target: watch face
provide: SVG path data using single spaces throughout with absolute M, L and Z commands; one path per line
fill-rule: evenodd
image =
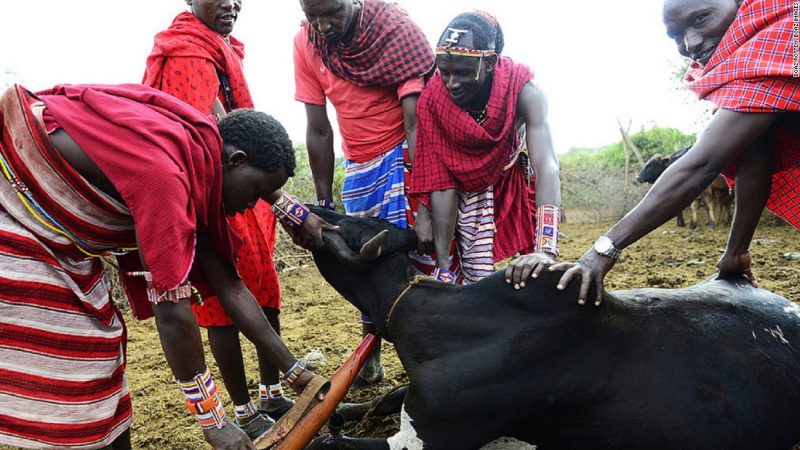
M 608 237 L 603 236 L 598 238 L 594 245 L 596 251 L 601 254 L 606 254 L 610 253 L 613 249 L 613 245 L 611 241 Z

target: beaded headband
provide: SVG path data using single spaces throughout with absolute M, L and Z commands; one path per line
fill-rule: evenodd
M 471 57 L 476 57 L 480 58 L 493 55 L 497 53 L 493 50 L 480 50 L 472 49 L 461 47 L 454 47 L 442 46 L 436 48 L 435 54 L 438 55 L 464 56 Z
M 470 30 L 457 29 L 453 28 L 447 28 L 450 34 L 448 38 L 444 40 L 444 45 L 437 47 L 435 53 L 437 55 L 465 56 L 482 58 L 488 56 L 494 55 L 497 53 L 492 49 L 480 50 L 457 46 L 462 35 L 470 32 Z

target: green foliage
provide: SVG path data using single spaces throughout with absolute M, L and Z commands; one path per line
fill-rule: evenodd
M 573 148 L 566 154 L 560 157 L 561 168 L 574 169 L 616 169 L 623 168 L 625 164 L 625 159 L 622 141 L 621 140 L 612 144 L 597 148 Z M 640 151 L 645 161 L 655 154 L 659 153 L 667 155 L 677 150 L 691 145 L 695 139 L 695 135 L 687 135 L 674 128 L 665 128 L 654 126 L 647 130 L 642 130 L 630 136 L 631 140 Z M 630 157 L 632 162 L 636 161 L 635 155 L 631 154 Z
M 313 178 L 308 158 L 307 148 L 303 143 L 295 147 L 296 163 L 295 176 L 289 179 L 282 189 L 299 199 L 306 202 L 317 202 Z M 344 158 L 336 157 L 334 164 L 333 194 L 335 203 L 341 204 L 341 189 L 344 178 Z

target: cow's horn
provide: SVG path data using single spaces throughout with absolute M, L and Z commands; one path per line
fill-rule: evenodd
M 360 256 L 363 261 L 373 261 L 381 255 L 383 242 L 388 234 L 388 230 L 383 230 L 361 246 Z

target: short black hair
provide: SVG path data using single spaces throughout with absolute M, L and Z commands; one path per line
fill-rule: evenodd
M 469 30 L 473 33 L 473 46 L 475 50 L 494 50 L 497 54 L 501 53 L 504 47 L 504 36 L 498 21 L 491 14 L 481 11 L 473 11 L 459 14 L 448 24 L 438 41 L 439 46 L 443 45 L 445 41 L 450 35 L 449 28 Z
M 294 170 L 296 166 L 295 153 L 292 143 L 283 126 L 273 117 L 265 113 L 249 109 L 236 109 L 222 118 L 217 125 L 224 143 L 233 145 L 248 154 L 247 161 L 250 165 L 268 172 L 275 172 L 284 167 L 288 176 L 294 176 Z

